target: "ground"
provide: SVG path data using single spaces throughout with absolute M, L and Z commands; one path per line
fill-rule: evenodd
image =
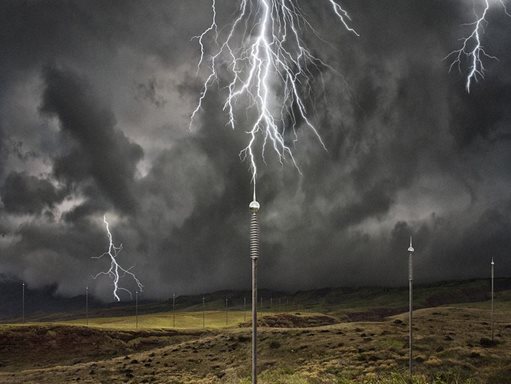
M 250 330 L 247 313 L 240 310 L 203 312 L 198 310 L 146 314 L 138 316 L 138 329 L 135 316 L 90 318 L 87 327 L 85 319 L 46 323 L 0 324 L 0 383 L 46 384 L 65 383 L 209 383 L 250 384 Z M 259 345 L 259 383 L 290 384 L 406 383 L 408 358 L 408 314 L 404 312 L 385 315 L 386 311 L 370 308 L 366 300 L 365 305 L 330 308 L 324 303 L 306 311 L 294 310 L 264 312 L 260 322 Z M 414 332 L 415 348 L 414 361 L 415 383 L 466 383 L 511 384 L 511 308 L 510 291 L 499 293 L 495 315 L 495 344 L 490 341 L 489 301 L 432 306 L 414 311 Z
M 31 315 L 29 323 L 0 324 L 0 383 L 39 384 L 84 383 L 195 383 L 250 384 L 250 315 L 243 303 L 246 292 L 221 292 L 209 295 L 204 312 L 201 297 L 181 297 L 176 312 L 169 311 L 169 303 L 149 303 L 139 306 L 139 317 L 134 316 L 135 307 L 116 307 L 91 310 L 88 321 L 82 314 L 74 312 Z M 259 334 L 259 384 L 343 384 L 360 383 L 389 384 L 408 383 L 408 321 L 406 288 L 328 288 L 285 295 L 261 291 L 265 305 L 260 305 Z M 499 279 L 495 305 L 495 344 L 490 339 L 490 305 L 487 280 L 441 283 L 419 287 L 415 290 L 414 333 L 414 383 L 464 383 L 511 384 L 511 279 Z M 229 297 L 230 311 L 224 311 L 225 297 Z

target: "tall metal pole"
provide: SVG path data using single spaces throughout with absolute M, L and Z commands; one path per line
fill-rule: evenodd
M 176 295 L 177 294 L 173 293 L 172 299 L 172 303 L 173 319 L 173 326 L 175 329 L 176 324 L 176 320 L 175 305 Z
M 86 319 L 86 324 L 88 327 L 89 323 L 88 306 L 88 285 L 86 288 L 85 303 Z
M 203 330 L 205 327 L 205 297 L 202 297 L 202 314 Z
M 413 257 L 414 249 L 412 245 L 412 237 L 410 237 L 410 245 L 408 249 L 409 255 L 408 265 L 409 269 L 409 369 L 410 383 L 412 382 L 413 372 L 412 364 L 413 352 L 413 330 L 412 326 L 413 318 Z
M 252 263 L 252 384 L 257 384 L 257 263 L 259 255 L 260 239 L 259 227 L 257 214 L 260 208 L 260 204 L 254 199 L 249 206 L 251 214 L 250 231 L 250 255 Z
M 136 291 L 135 294 L 135 298 L 136 320 L 136 329 L 138 329 L 138 291 Z
M 491 337 L 492 343 L 494 340 L 494 261 L 492 257 L 491 266 Z
M 26 283 L 22 282 L 22 323 L 26 322 L 25 321 L 25 284 Z

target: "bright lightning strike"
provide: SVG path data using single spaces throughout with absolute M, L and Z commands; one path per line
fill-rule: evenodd
M 261 155 L 264 160 L 266 146 L 270 145 L 281 163 L 288 158 L 298 168 L 291 149 L 285 140 L 286 128 L 292 129 L 295 141 L 297 137 L 296 128 L 299 120 L 309 127 L 316 136 L 323 147 L 325 146 L 315 126 L 311 121 L 304 100 L 311 92 L 312 69 L 329 66 L 319 58 L 315 57 L 305 45 L 301 36 L 302 30 L 307 29 L 317 36 L 317 32 L 309 22 L 295 0 L 240 0 L 240 5 L 232 23 L 221 40 L 217 20 L 216 0 L 212 0 L 212 23 L 202 34 L 195 37 L 198 41 L 201 53 L 197 69 L 198 72 L 203 62 L 207 60 L 209 73 L 205 81 L 197 105 L 191 115 L 190 128 L 200 110 L 208 92 L 215 82 L 219 82 L 219 71 L 221 67 L 226 69 L 228 78 L 226 83 L 227 94 L 223 107 L 228 117 L 228 124 L 234 129 L 238 125 L 234 106 L 242 96 L 248 108 L 256 111 L 248 130 L 249 140 L 247 145 L 240 153 L 240 158 L 249 160 L 252 179 L 254 200 L 256 200 L 256 187 L 257 167 L 254 150 L 258 136 L 262 139 L 262 151 Z M 331 7 L 333 12 L 345 29 L 354 35 L 359 36 L 355 29 L 350 26 L 351 18 L 347 11 L 336 0 L 325 0 Z M 213 38 L 218 48 L 208 57 L 206 50 L 206 42 L 207 38 Z
M 111 264 L 109 270 L 105 272 L 101 272 L 92 277 L 95 279 L 101 275 L 106 275 L 112 279 L 114 288 L 113 291 L 113 295 L 117 301 L 120 301 L 119 292 L 122 291 L 127 292 L 132 299 L 132 293 L 127 289 L 119 286 L 119 282 L 122 277 L 128 276 L 132 278 L 137 285 L 140 292 L 143 290 L 143 285 L 135 275 L 135 274 L 129 271 L 134 267 L 126 269 L 119 265 L 116 258 L 123 248 L 121 243 L 118 247 L 114 245 L 113 238 L 109 228 L 109 224 L 105 215 L 103 219 L 107 233 L 108 241 L 109 241 L 108 250 L 101 255 L 93 258 L 96 259 L 100 259 L 105 256 L 109 256 Z
M 454 59 L 450 66 L 449 71 L 456 65 L 461 73 L 462 64 L 467 60 L 468 70 L 465 87 L 468 93 L 470 93 L 470 89 L 473 81 L 477 81 L 484 78 L 485 72 L 484 59 L 490 59 L 499 60 L 495 56 L 488 54 L 485 50 L 482 41 L 482 36 L 484 35 L 485 29 L 488 23 L 487 16 L 492 6 L 492 0 L 484 0 L 484 5 L 481 14 L 475 12 L 476 20 L 472 23 L 466 25 L 473 26 L 470 34 L 466 37 L 461 39 L 462 43 L 460 49 L 452 51 L 446 58 L 454 57 Z M 493 3 L 499 3 L 503 8 L 506 15 L 511 17 L 503 0 L 493 0 Z

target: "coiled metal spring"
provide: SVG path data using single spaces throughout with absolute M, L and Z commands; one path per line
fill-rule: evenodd
M 250 254 L 251 258 L 253 258 L 257 259 L 259 256 L 259 252 L 260 234 L 258 221 L 257 214 L 256 212 L 252 212 L 251 216 L 250 229 Z

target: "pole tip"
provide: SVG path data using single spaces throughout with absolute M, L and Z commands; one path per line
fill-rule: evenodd
M 414 249 L 412 245 L 412 236 L 410 236 L 410 245 L 408 249 L 409 252 L 414 252 Z
M 249 208 L 251 212 L 256 213 L 258 212 L 260 208 L 260 204 L 255 200 L 249 204 Z
M 492 265 L 494 265 L 494 261 L 492 257 L 491 264 Z

